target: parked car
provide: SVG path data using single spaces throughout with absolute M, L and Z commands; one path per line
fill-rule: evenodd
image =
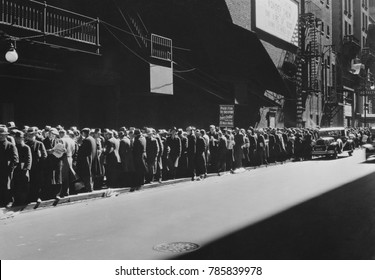
M 367 141 L 365 142 L 368 142 L 362 145 L 362 146 L 365 150 L 366 160 L 371 159 L 375 159 L 375 136 L 374 138 L 375 132 L 375 127 L 371 127 L 370 129 L 372 136 L 373 134 L 372 140 L 371 138 Z
M 349 156 L 352 156 L 353 150 L 355 149 L 354 136 L 349 130 L 343 127 L 332 127 L 328 128 L 322 128 L 318 130 L 319 137 L 313 145 L 312 150 L 312 156 L 323 156 L 337 158 L 339 153 L 340 154 L 344 152 L 348 152 Z

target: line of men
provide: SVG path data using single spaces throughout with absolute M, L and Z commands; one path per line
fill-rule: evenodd
M 40 202 L 45 199 L 56 199 L 80 192 L 88 192 L 105 187 L 130 187 L 135 191 L 146 183 L 184 177 L 188 177 L 192 180 L 203 180 L 210 173 L 220 173 L 250 166 L 256 166 L 278 161 L 283 162 L 288 159 L 311 159 L 312 142 L 318 138 L 317 129 L 270 128 L 260 129 L 221 129 L 212 125 L 207 132 L 203 129 L 189 127 L 184 131 L 175 127 L 167 131 L 163 129 L 158 131 L 152 128 L 139 129 L 122 127 L 117 131 L 110 129 L 105 130 L 84 128 L 80 132 L 75 126 L 66 131 L 62 126 L 53 127 L 47 126 L 42 130 L 35 127 L 25 127 L 20 131 L 12 121 L 6 126 L 0 124 L 0 206 L 22 205 L 31 202 Z M 364 135 L 371 136 L 368 129 L 353 129 L 357 140 Z

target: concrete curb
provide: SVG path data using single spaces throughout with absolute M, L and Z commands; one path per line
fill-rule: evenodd
M 54 199 L 43 201 L 39 203 L 34 202 L 27 205 L 21 206 L 17 206 L 9 208 L 0 208 L 0 220 L 5 220 L 13 217 L 19 214 L 58 206 L 66 205 L 71 203 L 82 202 L 88 200 L 117 196 L 121 194 L 134 192 L 129 188 L 112 188 L 107 189 L 97 190 L 89 193 L 83 193 L 75 195 L 68 196 L 57 200 Z M 158 182 L 149 184 L 143 186 L 137 191 L 142 190 L 147 190 L 169 185 L 178 184 L 184 182 L 190 182 L 192 178 L 182 178 L 180 179 L 170 180 L 159 183 Z M 240 173 L 251 170 L 279 165 L 283 163 L 273 163 L 271 164 L 254 167 L 247 167 Z M 207 178 L 214 177 L 218 177 L 218 173 L 211 173 L 207 174 Z M 228 171 L 221 173 L 221 176 L 232 173 Z M 284 164 L 292 161 L 285 161 Z

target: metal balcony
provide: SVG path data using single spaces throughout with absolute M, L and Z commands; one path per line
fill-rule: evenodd
M 61 38 L 95 46 L 99 49 L 99 20 L 66 10 L 39 2 L 31 0 L 27 1 L 15 0 L 1 0 L 0 5 L 0 25 L 29 31 L 35 36 L 30 36 L 32 39 L 40 37 L 52 37 Z

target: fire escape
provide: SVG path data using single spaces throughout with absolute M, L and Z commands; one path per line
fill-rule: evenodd
M 306 1 L 303 6 L 301 14 L 299 18 L 299 35 L 300 47 L 298 51 L 296 60 L 297 68 L 296 81 L 297 79 L 297 126 L 302 126 L 303 120 L 302 116 L 304 111 L 307 98 L 313 94 L 317 94 L 321 91 L 320 87 L 321 55 L 322 52 L 321 47 L 319 26 L 321 9 L 310 1 Z

